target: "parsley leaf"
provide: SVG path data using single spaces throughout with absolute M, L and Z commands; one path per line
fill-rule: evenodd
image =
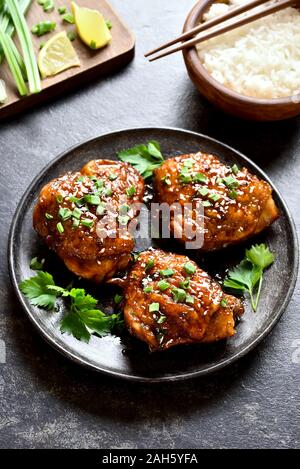
M 38 271 L 36 276 L 30 278 L 21 282 L 20 287 L 23 294 L 28 297 L 32 305 L 41 307 L 47 309 L 53 309 L 55 304 L 56 297 L 58 296 L 58 293 L 48 287 L 55 285 L 52 275 L 46 272 L 42 271 Z
M 120 314 L 113 314 L 109 316 L 96 308 L 98 300 L 89 294 L 86 293 L 84 289 L 76 288 L 69 290 L 56 285 L 51 274 L 43 271 L 38 271 L 36 276 L 26 280 L 20 284 L 20 288 L 23 294 L 28 297 L 32 305 L 48 309 L 53 309 L 55 305 L 56 297 L 61 296 L 69 299 L 67 309 L 67 313 L 62 320 L 60 327 L 62 333 L 66 332 L 72 335 L 79 340 L 89 342 L 92 333 L 94 333 L 101 337 L 112 331 L 115 327 L 119 327 L 121 324 Z
M 145 179 L 149 178 L 153 174 L 153 170 L 160 166 L 164 160 L 163 156 L 161 152 L 159 143 L 155 141 L 151 141 L 146 144 L 141 144 L 129 149 L 118 152 L 117 155 L 120 160 L 132 164 L 135 168 Z
M 30 264 L 30 268 L 33 270 L 42 270 L 44 265 L 45 259 L 43 259 L 40 261 L 39 262 L 38 257 L 34 257 L 33 259 L 32 257 Z
M 246 255 L 247 259 L 255 265 L 260 267 L 263 269 L 265 269 L 273 263 L 275 259 L 274 255 L 265 244 L 261 243 L 263 244 L 257 245 L 253 245 L 250 250 L 246 250 Z
M 250 250 L 246 250 L 246 256 L 237 267 L 229 271 L 227 276 L 223 283 L 224 286 L 232 290 L 235 290 L 240 293 L 248 292 L 250 296 L 252 309 L 256 312 L 260 296 L 263 278 L 263 271 L 272 264 L 275 259 L 274 255 L 265 244 L 251 246 Z M 257 287 L 256 298 L 255 297 L 255 291 Z

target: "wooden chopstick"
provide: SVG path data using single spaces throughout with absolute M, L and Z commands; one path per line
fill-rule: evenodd
M 251 9 L 261 5 L 270 1 L 268 0 L 253 0 L 252 2 L 246 3 L 238 6 L 231 9 L 226 13 L 203 23 L 186 32 L 182 34 L 176 38 L 152 50 L 145 54 L 145 57 L 148 57 L 179 42 L 181 42 L 196 35 L 197 34 L 206 30 L 213 26 L 214 26 L 245 12 Z
M 149 59 L 150 62 L 154 61 L 161 58 L 190 47 L 227 32 L 254 21 L 269 15 L 285 8 L 299 4 L 299 0 L 281 0 L 266 7 L 252 14 L 250 14 L 243 18 L 239 18 L 234 21 L 220 25 L 220 27 L 207 32 L 188 41 L 184 42 L 178 46 L 170 49 Z M 253 4 L 251 1 L 252 7 L 253 9 Z

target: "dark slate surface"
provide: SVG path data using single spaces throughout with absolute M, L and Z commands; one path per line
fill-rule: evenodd
M 28 322 L 11 289 L 7 269 L 6 245 L 10 223 L 17 204 L 27 186 L 38 171 L 55 156 L 70 146 L 101 133 L 119 128 L 147 125 L 176 126 L 205 133 L 235 147 L 257 162 L 270 176 L 282 192 L 294 216 L 298 229 L 300 224 L 299 184 L 300 164 L 300 118 L 281 123 L 257 124 L 243 122 L 221 114 L 201 98 L 188 79 L 180 54 L 150 65 L 144 61 L 142 52 L 178 33 L 193 1 L 141 0 L 114 0 L 113 3 L 136 33 L 137 39 L 136 59 L 127 68 L 111 77 L 94 83 L 60 99 L 0 125 L 1 172 L 0 177 L 1 202 L 0 271 L 0 352 L 6 347 L 6 363 L 0 363 L 0 447 L 35 448 L 63 447 L 68 448 L 170 448 L 235 447 L 292 448 L 300 446 L 299 424 L 300 418 L 299 394 L 300 384 L 300 292 L 298 287 L 287 311 L 273 333 L 252 353 L 235 365 L 219 374 L 203 379 L 160 386 L 148 386 L 117 381 L 84 370 L 63 358 L 43 341 Z

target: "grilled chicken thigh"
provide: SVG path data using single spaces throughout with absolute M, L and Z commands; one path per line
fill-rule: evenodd
M 104 160 L 95 160 L 85 165 L 80 172 L 70 173 L 51 181 L 42 189 L 34 210 L 33 221 L 34 227 L 50 248 L 54 250 L 63 260 L 68 268 L 75 274 L 84 278 L 99 282 L 112 277 L 116 272 L 126 268 L 131 258 L 131 254 L 134 244 L 134 240 L 124 225 L 137 214 L 130 209 L 131 204 L 142 201 L 144 193 L 144 181 L 137 171 L 130 165 L 126 163 Z M 111 220 L 115 221 L 115 225 L 111 226 Z
M 143 252 L 139 257 L 128 276 L 124 289 L 124 312 L 125 322 L 132 335 L 147 343 L 151 350 L 164 350 L 179 344 L 200 343 L 213 342 L 233 336 L 236 318 L 242 315 L 244 311 L 242 304 L 238 299 L 223 292 L 219 284 L 187 257 L 157 250 Z
M 197 203 L 202 203 L 204 208 L 204 217 L 201 227 L 195 223 L 196 229 L 202 229 L 204 237 L 203 250 L 208 251 L 222 248 L 228 245 L 240 242 L 260 232 L 278 218 L 279 212 L 272 197 L 272 189 L 269 184 L 251 173 L 245 168 L 238 168 L 236 164 L 231 168 L 222 164 L 216 156 L 199 152 L 195 154 L 183 155 L 169 159 L 154 171 L 154 185 L 157 199 L 160 203 L 164 202 L 170 205 L 178 203 L 182 206 L 190 202 L 193 206 L 192 217 L 195 221 L 195 210 Z M 181 215 L 175 214 L 171 219 L 171 232 L 178 238 L 185 242 L 190 238 L 184 234 L 183 222 Z

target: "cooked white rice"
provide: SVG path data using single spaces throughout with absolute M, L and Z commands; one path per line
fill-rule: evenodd
M 300 12 L 294 8 L 288 8 L 278 12 L 203 43 L 198 45 L 198 53 L 205 67 L 214 78 L 225 86 L 243 95 L 261 98 L 277 98 L 298 95 L 300 91 Z M 205 20 L 213 18 L 228 11 L 234 5 L 245 3 L 245 0 L 230 0 L 230 4 L 219 3 L 213 4 L 205 16 Z

